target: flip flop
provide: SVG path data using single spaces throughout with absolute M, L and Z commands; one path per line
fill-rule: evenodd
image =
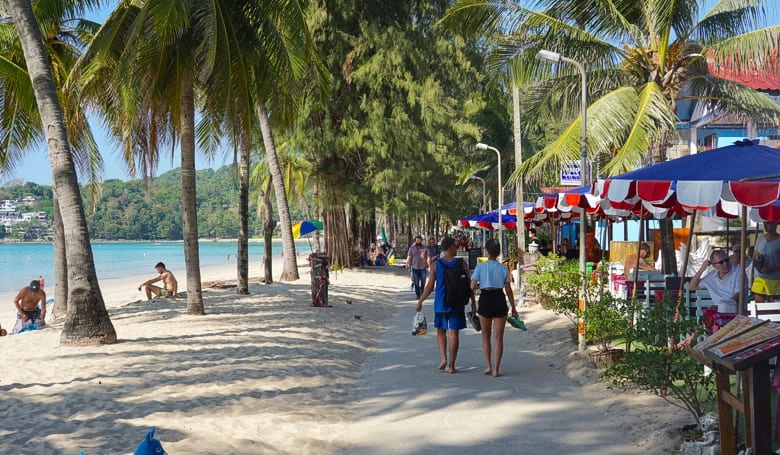
M 510 316 L 507 320 L 511 326 L 520 329 L 524 331 L 528 331 L 523 321 L 518 318 Z

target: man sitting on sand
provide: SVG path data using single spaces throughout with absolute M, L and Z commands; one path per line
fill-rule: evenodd
M 23 288 L 14 299 L 14 304 L 17 310 L 17 321 L 11 333 L 18 333 L 31 324 L 36 324 L 40 326 L 45 325 L 46 305 L 46 294 L 40 287 L 40 282 L 37 280 L 33 280 L 28 287 Z
M 171 297 L 175 298 L 178 288 L 178 284 L 172 272 L 168 271 L 163 263 L 161 261 L 155 265 L 155 268 L 160 275 L 141 284 L 138 288 L 140 292 L 142 287 L 146 287 L 145 291 L 148 300 L 152 300 L 152 293 L 155 297 L 159 296 L 164 297 Z M 163 288 L 152 284 L 157 282 L 162 280 Z

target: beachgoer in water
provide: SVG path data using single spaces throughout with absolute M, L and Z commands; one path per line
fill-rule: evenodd
M 46 305 L 46 294 L 40 287 L 39 281 L 37 279 L 30 282 L 30 285 L 21 289 L 14 299 L 13 302 L 17 310 L 17 319 L 26 322 L 28 321 L 32 323 L 41 326 L 45 325 Z M 13 333 L 17 333 L 15 330 Z
M 147 300 L 151 300 L 152 296 L 171 297 L 175 298 L 178 290 L 178 284 L 172 272 L 168 271 L 163 263 L 161 261 L 155 265 L 155 268 L 160 275 L 144 282 L 138 288 L 139 292 L 144 287 L 146 287 L 145 292 L 146 292 Z M 151 284 L 159 281 L 163 281 L 163 287 L 161 287 Z

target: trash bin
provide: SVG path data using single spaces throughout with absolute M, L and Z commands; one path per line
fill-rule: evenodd
M 327 254 L 319 253 L 312 253 L 308 258 L 311 269 L 311 282 L 312 306 L 317 307 L 332 307 L 328 303 L 329 265 L 329 258 Z

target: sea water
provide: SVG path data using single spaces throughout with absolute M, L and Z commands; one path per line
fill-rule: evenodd
M 166 241 L 164 242 L 95 242 L 91 244 L 98 279 L 120 278 L 134 276 L 147 276 L 157 274 L 153 266 L 160 261 L 170 270 L 181 274 L 185 269 L 183 241 Z M 53 243 L 1 243 L 0 248 L 0 293 L 17 291 L 42 275 L 46 289 L 52 289 L 56 283 L 54 278 Z M 237 249 L 237 241 L 200 241 L 199 246 L 199 259 L 201 267 L 227 264 L 229 255 L 229 262 L 235 265 Z M 250 270 L 254 267 L 258 267 L 264 255 L 264 242 L 251 241 L 248 247 Z M 312 251 L 307 240 L 296 240 L 296 249 L 299 255 L 308 255 Z M 274 258 L 280 257 L 283 247 L 281 240 L 273 240 L 272 251 Z

